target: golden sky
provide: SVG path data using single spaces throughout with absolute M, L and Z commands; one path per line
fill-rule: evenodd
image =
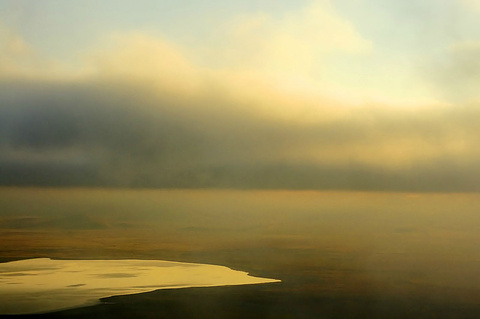
M 398 190 L 419 191 L 475 191 L 480 190 L 477 147 L 480 134 L 478 85 L 480 81 L 480 2 L 476 0 L 422 1 L 369 0 L 267 1 L 230 1 L 225 4 L 212 1 L 59 1 L 0 0 L 0 172 L 2 185 L 178 187 Z

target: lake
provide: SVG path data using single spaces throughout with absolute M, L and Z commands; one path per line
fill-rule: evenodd
M 1 188 L 0 193 L 0 257 L 3 262 L 38 257 L 59 259 L 106 260 L 130 259 L 149 260 L 163 260 L 221 265 L 259 277 L 279 279 L 281 283 L 242 287 L 194 288 L 171 290 L 109 299 L 111 303 L 68 312 L 55 313 L 48 316 L 88 317 L 94 315 L 107 318 L 163 314 L 165 318 L 199 316 L 203 313 L 216 313 L 218 318 L 241 317 L 247 313 L 254 317 L 305 318 L 380 318 L 389 317 L 476 318 L 480 313 L 478 297 L 480 289 L 480 196 L 475 194 L 292 191 L 166 190 Z M 192 314 L 183 309 L 188 305 L 196 305 L 197 311 Z

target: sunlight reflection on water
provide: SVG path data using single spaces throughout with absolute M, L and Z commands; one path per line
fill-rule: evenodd
M 274 282 L 279 280 L 254 277 L 250 276 L 245 272 L 233 270 L 223 266 L 151 260 L 54 260 L 46 258 L 40 258 L 4 263 L 0 264 L 0 314 L 19 314 L 45 312 L 97 303 L 100 298 L 116 295 L 122 295 L 146 292 L 159 289 L 254 284 Z

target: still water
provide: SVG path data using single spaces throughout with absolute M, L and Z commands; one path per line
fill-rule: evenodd
M 151 291 L 159 289 L 254 284 L 276 282 L 277 280 L 253 277 L 244 272 L 232 270 L 226 267 L 211 265 L 149 260 L 55 260 L 44 258 L 40 258 L 3 263 L 0 263 L 0 314 L 16 314 L 46 312 L 73 307 L 83 306 L 96 303 L 101 298 L 117 295 L 125 295 Z
M 466 305 L 478 305 L 480 290 L 480 196 L 476 194 L 286 191 L 170 190 L 41 189 L 36 188 L 2 188 L 0 192 L 0 256 L 3 261 L 38 257 L 68 259 L 149 259 L 224 265 L 232 269 L 245 271 L 257 277 L 281 279 L 275 289 L 283 294 L 308 298 L 336 298 L 342 310 L 346 301 L 351 303 L 361 297 L 376 311 L 391 311 L 393 300 L 398 301 L 398 310 L 412 303 L 427 305 L 431 308 L 438 304 L 452 303 L 454 309 L 462 309 Z

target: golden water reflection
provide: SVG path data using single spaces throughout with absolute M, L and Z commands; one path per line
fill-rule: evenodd
M 279 280 L 254 277 L 250 276 L 245 272 L 233 270 L 223 266 L 152 260 L 54 260 L 47 258 L 39 258 L 0 264 L 0 314 L 15 314 L 44 312 L 97 303 L 100 298 L 116 295 L 122 295 L 146 292 L 159 289 L 254 284 L 274 282 Z

